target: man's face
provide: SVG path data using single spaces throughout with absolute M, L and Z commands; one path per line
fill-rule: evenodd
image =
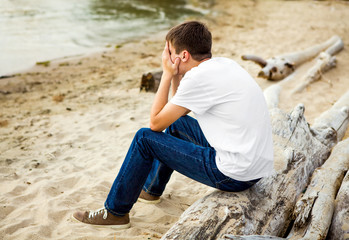
M 169 52 L 172 63 L 174 63 L 176 58 L 179 58 L 181 60 L 181 56 L 182 53 L 178 54 L 176 54 L 176 51 L 172 44 L 169 41 Z M 181 70 L 181 65 L 182 61 L 181 61 L 180 62 L 178 68 L 179 73 L 182 74 L 183 74 Z
M 175 53 L 177 52 L 176 51 L 172 44 L 169 42 L 169 45 L 170 57 L 173 64 L 176 58 L 180 58 L 180 55 Z

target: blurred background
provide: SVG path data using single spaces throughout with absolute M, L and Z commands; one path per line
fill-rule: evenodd
M 214 0 L 197 1 L 183 0 L 57 0 L 1 0 L 0 9 L 0 76 L 9 74 L 29 68 L 38 62 L 99 51 L 135 39 L 156 33 L 192 16 L 199 16 L 207 13 Z

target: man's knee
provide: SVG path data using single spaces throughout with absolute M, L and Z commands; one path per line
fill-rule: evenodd
M 143 128 L 139 129 L 136 133 L 135 138 L 141 138 L 145 136 L 150 132 L 151 132 L 153 131 L 149 128 Z

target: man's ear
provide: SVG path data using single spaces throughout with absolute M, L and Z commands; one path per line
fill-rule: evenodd
M 183 62 L 187 62 L 190 58 L 190 54 L 187 50 L 183 50 L 181 56 L 181 61 Z

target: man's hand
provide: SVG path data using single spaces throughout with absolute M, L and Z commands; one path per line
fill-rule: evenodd
M 167 41 L 164 50 L 162 54 L 162 62 L 163 72 L 159 87 L 154 100 L 151 111 L 150 118 L 150 128 L 154 131 L 162 131 L 184 114 L 188 112 L 186 108 L 172 104 L 173 103 L 168 103 L 168 98 L 171 82 L 173 79 L 174 90 L 176 91 L 180 81 L 181 77 L 179 74 L 179 70 L 180 58 L 175 56 L 174 52 L 171 59 L 171 53 L 169 48 L 169 44 Z
M 179 71 L 180 58 L 178 57 L 174 58 L 174 63 L 171 58 L 171 54 L 169 48 L 169 43 L 170 42 L 166 41 L 165 47 L 162 54 L 162 62 L 163 74 L 165 74 L 169 76 L 172 80 L 172 77 L 177 75 Z

